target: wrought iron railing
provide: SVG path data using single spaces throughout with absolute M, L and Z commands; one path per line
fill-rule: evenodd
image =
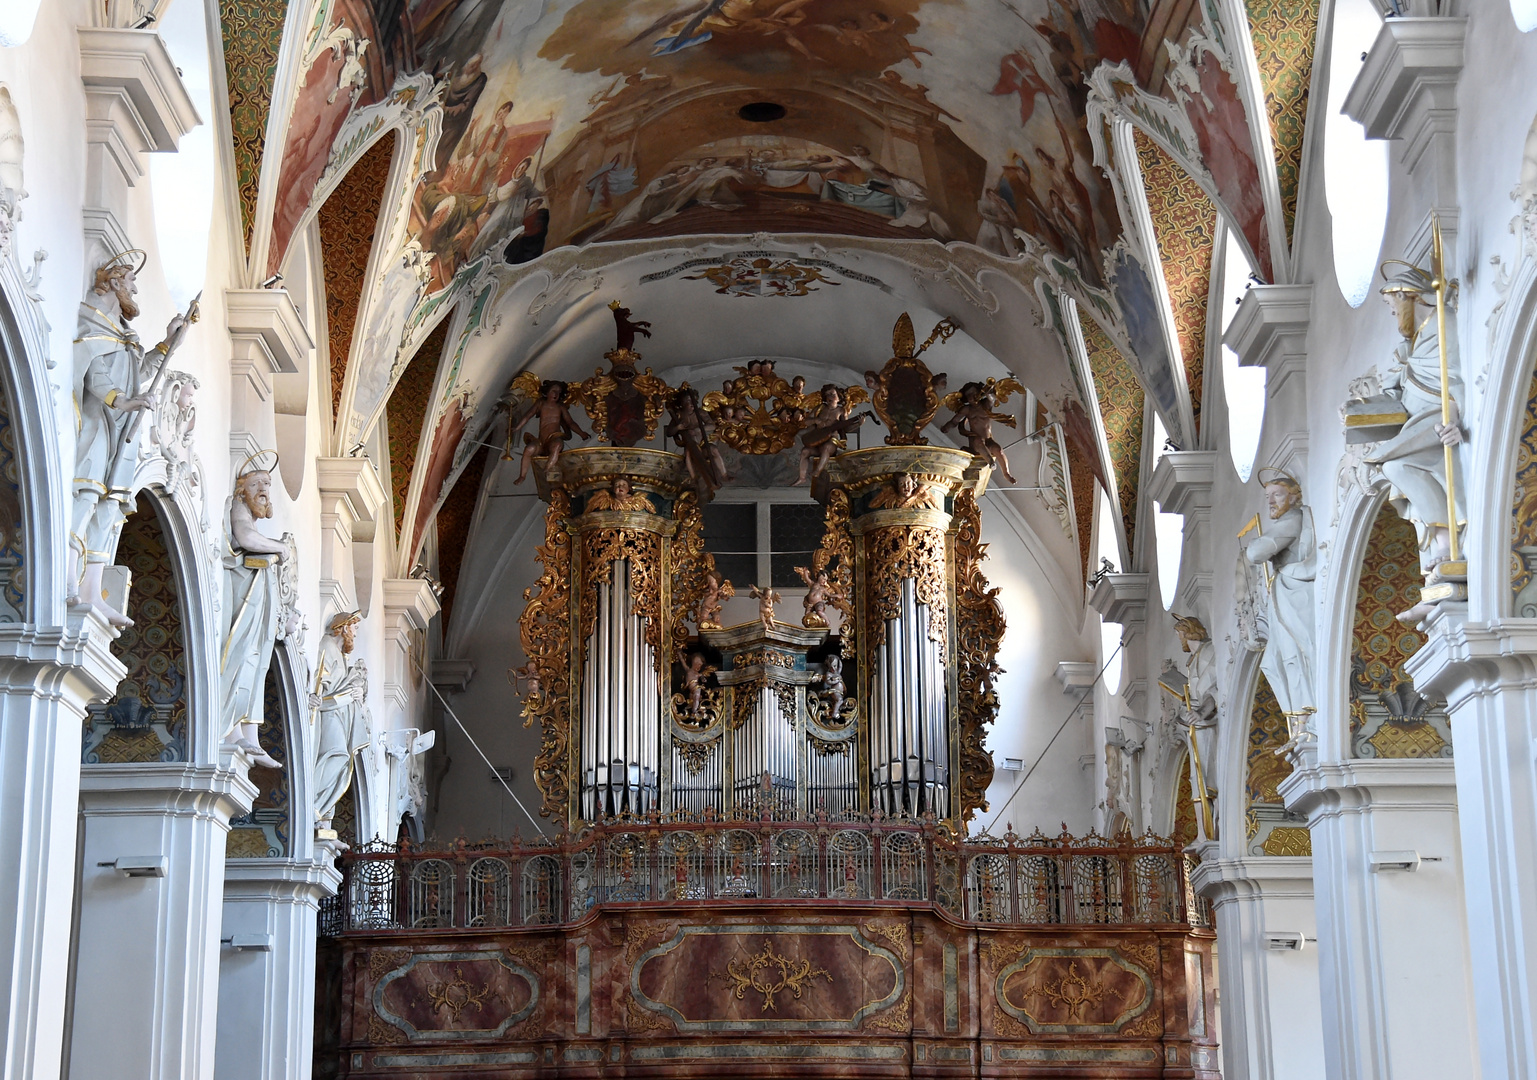
M 377 842 L 348 853 L 343 860 L 343 885 L 321 920 L 322 935 L 558 926 L 582 921 L 595 909 L 620 905 L 743 904 L 934 906 L 965 922 L 987 925 L 1210 925 L 1210 907 L 1190 889 L 1188 857 L 1171 841 L 1148 832 L 1140 837 L 1014 835 L 958 838 L 931 820 L 886 819 L 873 817 L 786 821 L 664 817 L 614 820 L 553 840 L 394 846 Z

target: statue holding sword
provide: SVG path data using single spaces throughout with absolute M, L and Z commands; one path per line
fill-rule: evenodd
M 131 620 L 108 605 L 102 594 L 102 571 L 115 555 L 119 533 L 130 506 L 143 412 L 152 408 L 168 361 L 190 325 L 199 319 L 198 299 L 194 299 L 187 312 L 172 317 L 163 341 L 146 352 L 129 323 L 138 315 L 136 275 L 143 269 L 146 256 L 135 248 L 114 256 L 97 268 L 91 289 L 81 304 L 75 342 L 74 402 L 78 421 L 77 452 L 71 484 L 73 495 L 70 546 L 74 556 L 70 602 L 90 604 L 114 626 L 128 626 Z

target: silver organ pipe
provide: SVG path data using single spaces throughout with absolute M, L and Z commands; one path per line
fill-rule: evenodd
M 586 643 L 581 700 L 581 815 L 589 820 L 625 813 L 648 814 L 658 805 L 658 763 L 660 736 L 660 704 L 654 650 L 645 640 L 645 618 L 633 612 L 628 559 L 611 563 L 609 580 L 597 584 L 594 627 Z
M 915 582 L 911 578 L 901 581 L 897 617 L 886 620 L 884 641 L 872 651 L 874 670 L 871 685 L 871 739 L 872 785 L 876 801 L 883 813 L 917 816 L 928 810 L 943 818 L 949 811 L 949 749 L 944 651 L 929 636 L 930 607 L 917 601 Z

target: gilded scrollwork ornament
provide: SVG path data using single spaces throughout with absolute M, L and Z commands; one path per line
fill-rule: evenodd
M 520 621 L 520 640 L 529 664 L 520 670 L 530 689 L 523 712 L 526 728 L 538 719 L 541 730 L 541 748 L 534 765 L 535 781 L 543 797 L 542 815 L 564 815 L 567 801 L 571 706 L 570 679 L 570 618 L 572 541 L 566 525 L 570 510 L 569 495 L 562 489 L 554 489 L 547 514 L 545 542 L 536 549 L 536 559 L 544 569 L 534 585 L 524 591 L 526 606 Z
M 829 494 L 824 522 L 824 531 L 820 546 L 813 555 L 811 573 L 815 576 L 827 575 L 830 589 L 827 605 L 838 611 L 842 617 L 840 630 L 841 652 L 844 657 L 853 657 L 856 632 L 853 601 L 854 589 L 854 545 L 849 523 L 850 505 L 847 493 L 841 489 L 833 489 Z
M 739 453 L 753 455 L 775 455 L 789 448 L 822 402 L 821 394 L 807 391 L 805 377 L 797 376 L 789 382 L 775 372 L 775 362 L 770 359 L 759 359 L 735 368 L 740 377 L 726 380 L 721 391 L 713 391 L 703 396 L 701 408 L 714 419 L 716 437 Z M 842 400 L 850 406 L 862 403 L 869 397 L 863 388 L 852 387 L 839 390 Z
M 884 441 L 889 445 L 927 445 L 927 439 L 921 434 L 937 412 L 940 404 L 939 392 L 943 390 L 946 380 L 945 374 L 934 374 L 919 358 L 936 340 L 947 341 L 959 328 L 950 318 L 942 319 L 921 346 L 915 346 L 915 333 L 910 316 L 904 312 L 895 325 L 893 333 L 893 355 L 879 372 L 866 371 L 865 379 L 872 392 L 872 405 L 877 415 L 890 432 Z
M 945 533 L 937 527 L 923 525 L 894 525 L 870 531 L 866 540 L 867 563 L 871 570 L 867 584 L 869 620 L 872 648 L 885 640 L 885 621 L 898 618 L 902 581 L 914 580 L 917 602 L 926 605 L 929 611 L 927 638 L 943 649 L 947 640 L 946 563 Z
M 984 745 L 988 729 L 996 719 L 999 705 L 993 681 L 1002 670 L 995 661 L 1006 626 L 998 588 L 990 585 L 981 569 L 987 546 L 980 541 L 981 513 L 974 492 L 964 490 L 955 501 L 956 534 L 955 553 L 957 720 L 960 728 L 961 780 L 960 789 L 962 818 L 966 821 L 987 806 L 985 794 L 993 775 L 993 760 Z
M 630 613 L 645 620 L 644 640 L 655 650 L 655 661 L 660 671 L 664 655 L 661 612 L 661 536 L 643 529 L 628 528 L 590 529 L 583 534 L 581 615 L 580 632 L 585 657 L 585 645 L 596 628 L 599 585 L 612 580 L 612 565 L 621 561 L 627 562 L 629 578 L 628 589 L 633 601 Z

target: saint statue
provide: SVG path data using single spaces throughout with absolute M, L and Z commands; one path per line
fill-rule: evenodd
M 334 616 L 322 641 L 315 692 L 310 699 L 311 714 L 318 714 L 317 753 L 315 771 L 315 814 L 318 828 L 328 829 L 336 806 L 351 784 L 355 755 L 370 744 L 370 735 L 366 705 L 367 669 L 362 659 L 349 663 L 346 658 L 354 649 L 356 626 L 362 617 L 357 611 Z
M 783 600 L 782 595 L 770 586 L 759 586 L 755 585 L 749 587 L 748 597 L 758 600 L 759 616 L 765 630 L 772 630 L 775 620 L 775 605 Z
M 1262 469 L 1259 474 L 1267 502 L 1270 525 L 1249 539 L 1240 557 L 1251 567 L 1264 570 L 1269 581 L 1268 639 L 1265 643 L 1260 665 L 1284 712 L 1292 719 L 1316 711 L 1313 676 L 1313 660 L 1315 652 L 1315 615 L 1314 592 L 1318 563 L 1316 541 L 1310 508 L 1303 504 L 1300 486 L 1294 478 L 1276 469 Z M 1257 514 L 1251 529 L 1259 522 Z
M 229 536 L 225 562 L 223 615 L 228 619 L 220 661 L 221 701 L 225 743 L 242 746 L 256 765 L 268 768 L 282 767 L 261 750 L 258 733 L 262 721 L 264 684 L 277 638 L 286 634 L 279 594 L 282 579 L 278 563 L 289 556 L 293 538 L 288 534 L 278 541 L 262 534 L 255 523 L 272 515 L 270 492 L 276 453 L 265 450 L 251 457 L 237 477 L 229 515 Z
M 188 322 L 195 321 L 196 301 L 188 314 L 172 317 L 164 340 L 147 353 L 128 323 L 138 315 L 136 274 L 142 270 L 147 256 L 135 249 L 114 256 L 95 270 L 93 287 L 81 303 L 74 349 L 74 404 L 79 427 L 72 484 L 73 500 L 70 543 L 75 559 L 70 604 L 90 604 L 113 626 L 129 626 L 131 621 L 104 601 L 101 582 L 103 568 L 113 559 L 120 530 L 130 507 L 132 483 L 137 464 L 137 436 L 142 425 L 139 414 L 154 407 L 156 378 L 183 337 Z
M 1380 293 L 1393 310 L 1403 339 L 1394 351 L 1393 364 L 1382 378 L 1382 395 L 1398 405 L 1407 418 L 1398 432 L 1376 446 L 1366 461 L 1379 466 L 1391 485 L 1390 503 L 1400 516 L 1414 523 L 1420 540 L 1422 569 L 1428 575 L 1450 557 L 1445 447 L 1454 447 L 1464 441 L 1459 419 L 1463 390 L 1455 318 L 1445 322 L 1450 423 L 1442 424 L 1441 358 L 1432 274 L 1416 266 L 1406 266 L 1388 279 Z M 1454 476 L 1458 518 L 1465 514 L 1464 485 L 1460 476 Z

